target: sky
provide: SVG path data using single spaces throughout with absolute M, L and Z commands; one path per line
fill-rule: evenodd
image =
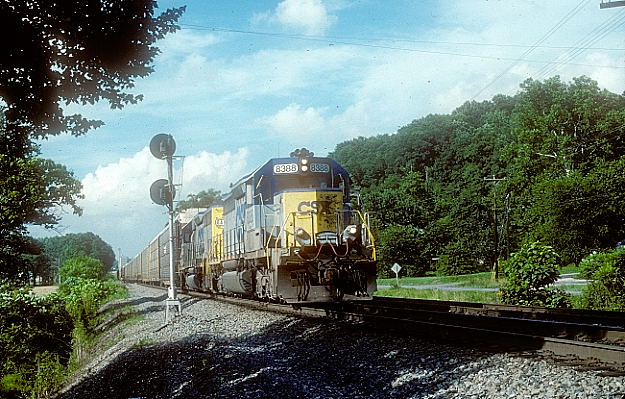
M 273 157 L 286 156 L 294 149 L 304 147 L 323 157 L 339 143 L 361 136 L 392 134 L 412 121 L 433 113 L 448 114 L 468 100 L 487 101 L 497 94 L 515 95 L 526 78 L 541 80 L 559 74 L 564 82 L 585 74 L 598 82 L 599 86 L 617 94 L 625 93 L 625 7 L 599 9 L 602 0 L 497 1 L 493 0 L 283 0 L 159 0 L 160 10 L 186 5 L 186 11 L 179 22 L 181 29 L 156 44 L 162 52 L 154 61 L 155 73 L 137 81 L 133 92 L 144 94 L 143 102 L 113 111 L 104 102 L 93 106 L 73 106 L 66 109 L 106 123 L 82 137 L 57 136 L 41 142 L 42 156 L 67 166 L 83 184 L 82 217 L 71 215 L 68 209 L 58 209 L 64 218 L 54 230 L 31 229 L 33 236 L 50 236 L 92 231 L 112 246 L 117 255 L 133 257 L 167 225 L 166 209 L 151 202 L 148 189 L 153 181 L 167 177 L 166 162 L 153 157 L 147 148 L 153 135 L 170 133 L 177 143 L 174 179 L 178 186 L 177 200 L 210 187 L 227 193 L 229 185 Z

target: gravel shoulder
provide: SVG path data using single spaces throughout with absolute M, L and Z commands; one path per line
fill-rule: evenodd
M 164 302 L 166 295 L 163 291 L 131 285 L 129 289 L 131 298 L 107 305 L 113 307 L 132 306 L 144 319 L 133 323 L 111 321 L 101 339 L 101 350 L 59 397 L 64 398 L 403 398 L 625 398 L 625 376 L 606 376 L 600 372 L 555 364 L 551 361 L 518 353 L 488 353 L 404 336 L 371 331 L 363 326 L 316 319 L 304 319 L 258 310 L 250 310 L 222 302 L 183 297 L 183 314 L 164 324 Z

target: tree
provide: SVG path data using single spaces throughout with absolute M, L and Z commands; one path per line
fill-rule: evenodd
M 0 34 L 9 40 L 3 40 L 0 49 L 3 56 L 0 62 L 0 95 L 7 105 L 6 115 L 9 135 L 21 139 L 14 149 L 28 150 L 28 138 L 40 138 L 65 132 L 80 136 L 92 128 L 100 126 L 103 122 L 84 119 L 80 114 L 65 115 L 61 103 L 94 103 L 101 100 L 107 100 L 112 108 L 121 108 L 127 104 L 141 100 L 142 96 L 123 92 L 133 87 L 135 78 L 148 76 L 153 70 L 152 62 L 159 50 L 153 43 L 179 28 L 175 24 L 185 7 L 166 11 L 159 16 L 154 16 L 156 2 L 151 0 L 132 0 L 104 1 L 96 0 L 51 2 L 42 0 L 24 2 L 0 0 Z
M 49 160 L 34 158 L 15 159 L 8 155 L 0 154 L 0 282 L 9 280 L 24 281 L 34 278 L 34 261 L 43 269 L 38 271 L 44 274 L 45 263 L 39 263 L 44 259 L 38 258 L 40 251 L 26 235 L 25 224 L 34 224 L 52 227 L 59 219 L 56 206 L 66 204 L 76 213 L 80 213 L 80 208 L 76 205 L 81 185 L 66 168 Z
M 622 206 L 625 197 L 621 188 L 625 183 L 625 95 L 618 95 L 599 88 L 596 82 L 583 76 L 566 83 L 555 77 L 542 81 L 527 80 L 521 84 L 521 91 L 513 97 L 498 95 L 484 102 L 468 101 L 448 115 L 428 115 L 400 128 L 396 134 L 354 139 L 338 145 L 331 155 L 350 172 L 356 189 L 360 189 L 366 210 L 370 211 L 380 247 L 382 264 L 398 256 L 409 259 L 411 248 L 413 257 L 429 256 L 439 258 L 439 272 L 461 273 L 488 269 L 488 260 L 494 262 L 525 244 L 539 240 L 554 247 L 566 264 L 579 261 L 589 251 L 609 248 L 625 237 L 625 212 Z M 483 178 L 493 176 L 506 179 L 496 184 L 496 200 L 493 204 L 493 186 Z M 400 250 L 395 248 L 398 239 L 406 245 Z
M 406 276 L 422 276 L 429 270 L 430 264 L 430 259 L 427 252 L 427 242 L 423 236 L 425 232 L 412 226 L 391 225 L 383 229 L 379 230 L 377 252 L 380 260 L 377 274 L 381 277 L 391 277 L 390 267 L 396 262 L 401 265 Z
M 604 249 L 614 245 L 625 232 L 623 228 L 624 214 L 618 203 L 623 196 L 618 188 L 623 181 L 623 155 L 625 148 L 622 138 L 625 131 L 625 97 L 599 89 L 597 83 L 586 77 L 575 78 L 568 84 L 555 77 L 542 82 L 527 80 L 521 85 L 522 89 L 514 115 L 513 141 L 502 151 L 508 165 L 508 178 L 502 185 L 504 190 L 511 194 L 512 206 L 513 240 L 520 244 L 538 239 L 553 245 L 562 256 L 565 263 L 577 262 L 592 249 Z
M 112 247 L 93 232 L 84 233 L 68 234 L 63 236 L 53 237 L 49 237 L 41 239 L 45 254 L 50 258 L 54 266 L 62 265 L 70 258 L 82 255 L 91 257 L 100 261 L 103 268 L 102 273 L 109 272 L 115 262 L 115 255 Z
M 189 194 L 186 200 L 182 200 L 178 202 L 175 208 L 176 212 L 180 212 L 186 209 L 197 208 L 207 208 L 221 200 L 222 195 L 220 191 L 212 189 L 203 190 L 196 194 Z
M 102 125 L 102 121 L 88 120 L 79 114 L 65 115 L 62 105 L 94 103 L 105 99 L 113 109 L 140 101 L 142 96 L 128 93 L 137 78 L 146 76 L 152 72 L 152 62 L 158 51 L 154 42 L 179 28 L 175 24 L 185 7 L 166 11 L 154 17 L 156 2 L 149 0 L 123 0 L 113 1 L 87 0 L 78 2 L 34 0 L 26 2 L 0 0 L 0 33 L 5 38 L 0 45 L 0 140 L 0 281 L 23 278 L 21 252 L 25 244 L 25 226 L 32 223 L 49 227 L 59 221 L 53 210 L 56 205 L 69 205 L 75 213 L 81 213 L 76 204 L 81 186 L 65 168 L 51 161 L 37 159 L 37 148 L 33 141 L 66 132 L 77 136 Z

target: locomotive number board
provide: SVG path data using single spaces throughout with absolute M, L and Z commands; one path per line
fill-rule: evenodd
M 273 166 L 273 170 L 274 174 L 282 174 L 297 173 L 299 170 L 298 164 L 294 163 L 286 163 L 282 164 L 276 164 Z
M 310 167 L 310 171 L 312 172 L 321 173 L 328 173 L 330 170 L 330 168 L 328 164 L 316 163 L 312 163 Z
M 298 163 L 286 163 L 282 164 L 274 164 L 273 169 L 274 174 L 287 174 L 298 173 L 300 169 Z M 312 163 L 310 166 L 310 171 L 316 173 L 330 173 L 330 167 L 328 164 L 320 163 Z

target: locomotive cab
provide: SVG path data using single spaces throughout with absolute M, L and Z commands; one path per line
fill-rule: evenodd
M 224 262 L 223 286 L 227 291 L 289 302 L 333 300 L 348 295 L 367 299 L 375 289 L 375 252 L 366 216 L 350 209 L 349 174 L 332 159 L 316 157 L 303 148 L 292 153 L 290 158 L 274 158 L 235 185 L 224 203 L 225 236 L 225 255 L 231 260 Z

